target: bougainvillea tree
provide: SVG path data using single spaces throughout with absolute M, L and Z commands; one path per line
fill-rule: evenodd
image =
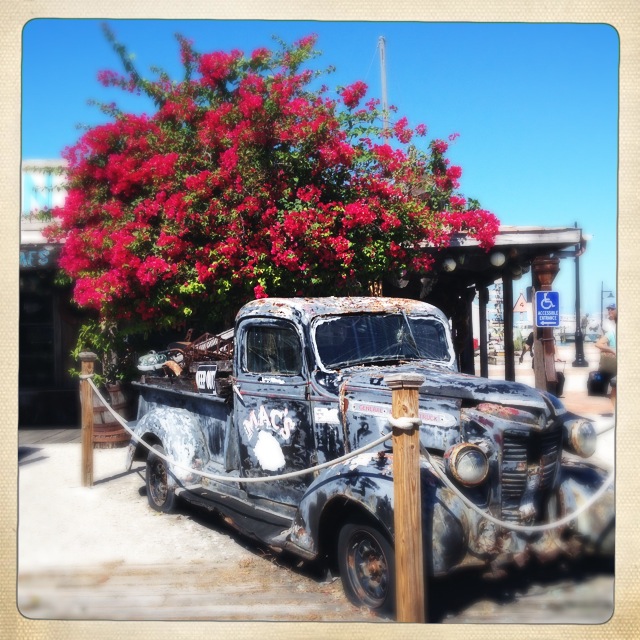
M 100 72 L 102 84 L 151 97 L 156 109 L 150 116 L 122 112 L 114 105 L 101 105 L 111 121 L 88 130 L 64 155 L 68 164 L 68 195 L 48 233 L 52 239 L 64 240 L 60 268 L 74 283 L 74 300 L 82 307 L 95 310 L 103 320 L 126 323 L 130 328 L 177 326 L 185 322 L 216 325 L 223 311 L 233 311 L 250 298 L 281 295 L 340 295 L 362 293 L 389 274 L 429 271 L 431 260 L 420 248 L 423 243 L 445 248 L 454 232 L 465 231 L 489 248 L 499 225 L 495 216 L 469 203 L 458 192 L 461 169 L 446 160 L 448 141 L 426 141 L 426 126 L 410 127 L 405 117 L 385 128 L 377 100 L 366 100 L 367 86 L 360 81 L 331 93 L 308 63 L 316 56 L 314 35 L 290 45 L 280 42 L 271 50 L 260 48 L 247 55 L 238 50 L 199 54 L 190 42 L 178 35 L 184 75 L 178 82 L 160 70 L 153 82 L 140 76 L 123 46 L 105 29 L 124 66 L 124 73 Z

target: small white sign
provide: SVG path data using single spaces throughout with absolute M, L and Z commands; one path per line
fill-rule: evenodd
M 315 407 L 314 410 L 314 418 L 316 423 L 333 424 L 340 424 L 338 413 L 338 408 Z
M 199 366 L 195 377 L 198 390 L 202 393 L 215 394 L 216 392 L 216 384 L 215 384 L 217 369 L 217 365 L 213 364 L 207 364 Z
M 428 424 L 436 426 L 451 427 L 457 424 L 456 418 L 450 414 L 438 411 L 432 411 L 423 409 L 419 409 L 419 417 L 424 424 Z M 353 412 L 362 414 L 382 416 L 382 417 L 391 416 L 391 405 L 372 402 L 354 402 L 352 405 Z

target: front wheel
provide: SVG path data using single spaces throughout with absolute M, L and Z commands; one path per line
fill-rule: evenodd
M 161 445 L 157 444 L 153 446 L 153 450 L 149 452 L 146 465 L 146 486 L 147 496 L 149 504 L 154 510 L 165 513 L 169 513 L 174 510 L 176 500 L 176 496 L 173 488 L 169 486 L 168 477 L 168 467 L 166 461 L 154 454 L 154 450 L 165 456 L 164 448 Z
M 344 591 L 351 602 L 358 606 L 364 605 L 381 612 L 392 613 L 395 608 L 395 556 L 394 551 L 387 537 L 378 529 L 368 525 L 357 523 L 347 523 L 341 530 L 338 543 L 338 563 Z

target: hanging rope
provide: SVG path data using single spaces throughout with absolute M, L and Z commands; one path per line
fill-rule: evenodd
M 314 466 L 307 469 L 279 475 L 260 477 L 238 477 L 212 474 L 183 465 L 161 453 L 135 435 L 124 419 L 114 410 L 102 395 L 92 379 L 92 375 L 82 377 L 87 380 L 100 400 L 114 417 L 130 435 L 136 441 L 172 466 L 215 481 L 243 483 L 273 482 L 307 475 L 344 462 L 378 446 L 391 438 L 393 433 L 387 434 L 359 449 L 329 462 Z M 454 492 L 463 503 L 485 519 L 505 529 L 525 533 L 533 533 L 546 531 L 563 526 L 576 519 L 605 494 L 614 482 L 614 473 L 610 474 L 598 490 L 583 504 L 575 511 L 558 520 L 540 525 L 520 525 L 496 518 L 489 513 L 479 508 L 457 488 L 440 468 L 426 449 L 421 444 L 421 452 L 426 458 L 430 467 L 447 488 Z M 405 419 L 390 419 L 390 425 L 405 429 L 417 426 L 417 420 L 412 418 Z
M 391 433 L 385 435 L 350 453 L 322 464 L 302 470 L 273 476 L 255 477 L 238 477 L 212 474 L 204 471 L 191 468 L 176 461 L 159 452 L 136 435 L 122 418 L 113 409 L 98 390 L 90 376 L 88 376 L 89 382 L 98 397 L 105 405 L 113 416 L 131 436 L 135 440 L 159 458 L 163 459 L 172 466 L 211 480 L 224 482 L 251 483 L 269 482 L 289 479 L 307 475 L 338 464 L 344 462 L 378 446 L 391 438 Z

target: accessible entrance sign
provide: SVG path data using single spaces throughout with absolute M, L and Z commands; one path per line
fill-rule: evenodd
M 560 325 L 559 300 L 559 293 L 556 291 L 536 291 L 535 302 L 535 309 L 536 327 L 557 327 Z

